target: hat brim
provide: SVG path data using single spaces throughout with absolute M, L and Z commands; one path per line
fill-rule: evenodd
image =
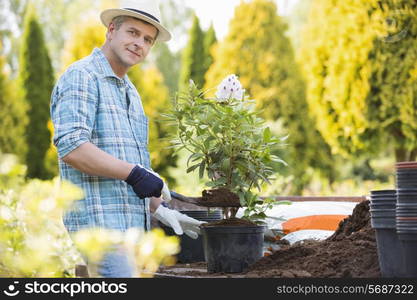
M 163 26 L 160 23 L 149 17 L 140 13 L 124 9 L 108 9 L 101 12 L 100 18 L 104 26 L 108 27 L 111 22 L 115 17 L 120 16 L 128 16 L 143 20 L 151 24 L 157 28 L 159 32 L 156 41 L 165 42 L 171 40 L 171 35 L 169 31 Z

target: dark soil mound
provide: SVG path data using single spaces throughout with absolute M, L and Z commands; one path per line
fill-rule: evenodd
M 350 235 L 355 232 L 357 232 L 365 228 L 371 227 L 371 219 L 369 211 L 369 201 L 362 201 L 353 209 L 352 215 L 345 219 L 340 222 L 339 226 L 333 235 L 327 239 L 332 241 L 342 239 Z
M 246 220 L 237 218 L 232 218 L 230 219 L 223 219 L 218 221 L 207 223 L 202 224 L 201 226 L 209 227 L 212 226 L 253 226 L 257 226 L 256 224 L 251 222 L 251 221 Z
M 239 207 L 240 205 L 239 197 L 236 194 L 225 188 L 217 188 L 219 189 L 204 190 L 202 193 L 202 201 L 204 204 L 204 206 L 208 206 L 208 207 L 212 206 L 225 207 Z
M 263 258 L 253 265 L 246 274 L 249 277 L 318 277 L 322 278 L 331 277 L 352 277 L 356 278 L 363 277 L 369 278 L 374 277 L 380 277 L 380 273 L 376 245 L 375 233 L 370 224 L 369 201 L 363 201 L 357 205 L 353 211 L 352 215 L 340 222 L 339 227 L 332 236 L 323 241 L 305 241 L 297 243 L 291 246 L 287 246 L 274 252 L 269 256 Z

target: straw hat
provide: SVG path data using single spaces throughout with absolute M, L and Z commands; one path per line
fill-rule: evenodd
M 156 40 L 159 41 L 169 41 L 171 38 L 171 34 L 161 23 L 161 16 L 160 11 L 158 6 L 159 2 L 155 0 L 125 0 L 121 1 L 120 8 L 107 9 L 103 11 L 100 16 L 102 23 L 107 27 L 115 17 L 120 16 L 128 16 L 143 20 L 153 25 L 158 29 L 159 33 Z

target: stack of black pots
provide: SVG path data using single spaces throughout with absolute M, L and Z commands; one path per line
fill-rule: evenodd
M 402 253 L 402 247 L 396 231 L 396 205 L 397 201 L 396 196 L 396 189 L 392 190 L 379 190 L 371 191 L 370 199 L 371 201 L 370 207 L 371 221 L 372 228 L 375 229 L 377 245 L 379 263 L 382 277 L 390 278 L 397 277 L 406 277 L 405 270 L 404 261 Z
M 405 263 L 405 277 L 417 278 L 417 162 L 400 162 L 396 164 L 397 207 L 396 208 L 396 228 L 397 234 L 402 246 L 402 252 Z
M 193 239 L 189 237 L 184 233 L 183 235 L 179 236 L 180 240 L 180 251 L 177 255 L 177 261 L 180 263 L 187 263 L 200 262 L 205 261 L 205 256 L 202 239 L 200 234 L 197 239 Z M 217 221 L 222 219 L 222 211 L 217 209 L 215 210 L 184 210 L 180 211 L 180 212 L 200 221 L 208 222 L 208 223 Z M 167 235 L 176 235 L 173 229 L 159 222 L 159 225 L 164 231 Z

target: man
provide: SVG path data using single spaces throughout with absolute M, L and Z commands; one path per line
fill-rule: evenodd
M 106 40 L 101 49 L 95 48 L 91 55 L 71 65 L 61 77 L 54 88 L 51 99 L 51 115 L 55 130 L 54 143 L 58 150 L 60 174 L 62 178 L 70 181 L 84 189 L 85 197 L 64 213 L 64 224 L 69 232 L 73 233 L 85 228 L 97 227 L 124 231 L 132 227 L 142 228 L 146 230 L 150 228 L 150 213 L 165 224 L 172 227 L 177 234 L 185 233 L 195 239 L 198 235 L 201 222 L 163 206 L 163 200 L 171 201 L 169 190 L 161 178 L 151 170 L 148 149 L 148 122 L 143 109 L 140 96 L 126 74 L 131 67 L 143 61 L 156 41 L 168 41 L 172 35 L 160 24 L 160 14 L 157 2 L 153 0 L 144 1 L 125 1 L 120 8 L 106 10 L 101 13 L 101 21 L 107 27 Z M 105 277 L 133 277 L 133 267 L 123 249 L 117 249 L 105 255 L 98 267 L 98 275 Z

